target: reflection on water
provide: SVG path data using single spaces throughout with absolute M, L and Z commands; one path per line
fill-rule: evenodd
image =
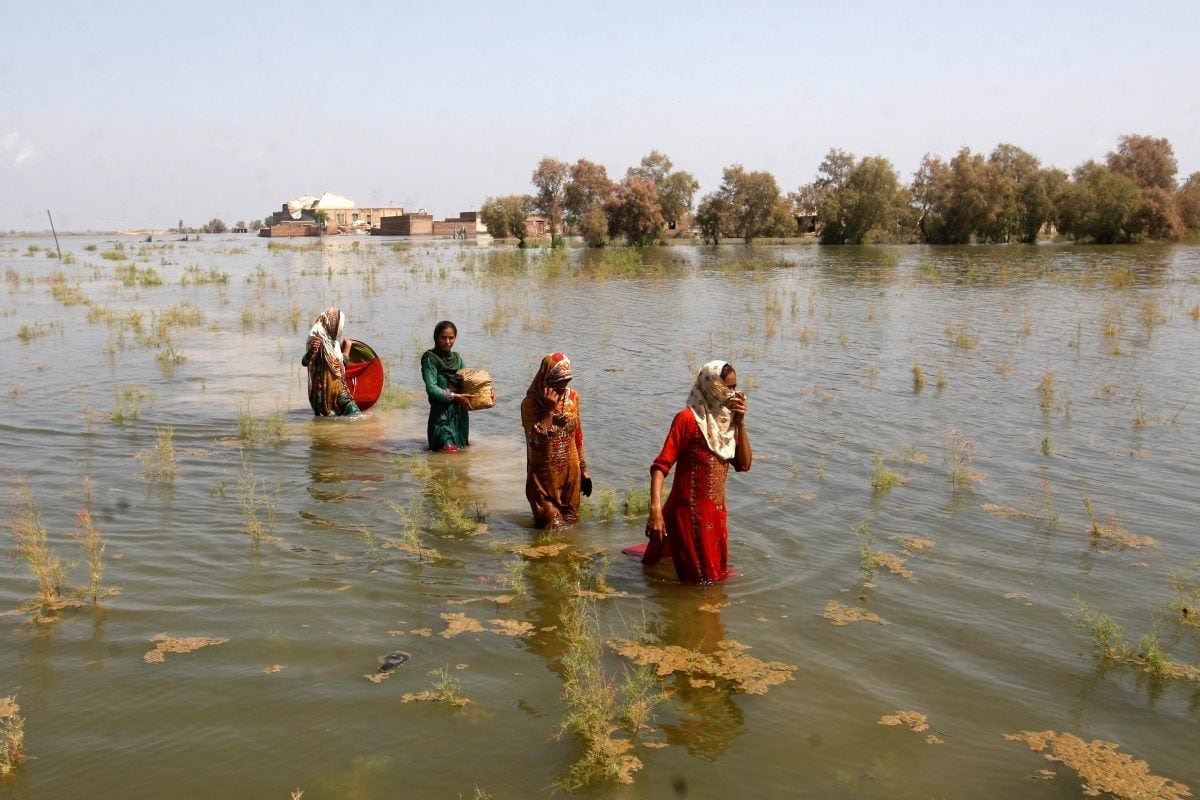
M 744 715 L 734 699 L 734 689 L 725 682 L 677 673 L 674 679 L 674 689 L 682 706 L 679 719 L 661 724 L 669 743 L 685 747 L 690 754 L 707 761 L 718 761 L 740 733 L 744 724 Z M 663 603 L 661 614 L 657 621 L 661 628 L 659 635 L 663 642 L 710 655 L 719 651 L 718 645 L 728 639 L 726 629 L 721 620 L 721 610 L 729 601 L 724 588 L 711 586 L 673 596 L 653 595 L 650 600 L 658 599 Z
M 1 789 L 34 797 L 281 796 L 298 786 L 310 797 L 473 796 L 545 796 L 580 754 L 580 741 L 563 734 L 564 618 L 581 575 L 591 576 L 604 673 L 617 679 L 630 661 L 611 645 L 621 639 L 714 660 L 743 645 L 755 659 L 797 668 L 762 696 L 716 676 L 669 669 L 660 682 L 672 695 L 630 747 L 643 764 L 626 796 L 958 796 L 997 798 L 1078 791 L 1072 770 L 1030 787 L 1042 758 L 1001 735 L 1048 729 L 1117 743 L 1155 773 L 1197 788 L 1195 749 L 1200 690 L 1185 668 L 1200 665 L 1200 630 L 1183 611 L 1200 582 L 1194 488 L 1200 480 L 1199 247 L 747 247 L 740 245 L 557 251 L 400 244 L 344 238 L 296 246 L 232 237 L 157 244 L 67 239 L 75 264 L 45 258 L 38 240 L 0 240 L 5 277 L 0 334 L 10 353 L 0 383 L 6 397 L 7 491 L 23 477 L 40 503 L 42 525 L 73 586 L 89 582 L 78 539 L 81 476 L 92 475 L 92 512 L 106 542 L 103 584 L 123 591 L 38 626 L 22 608 L 38 586 L 21 557 L 0 561 L 0 697 L 18 694 L 31 760 Z M 647 469 L 701 362 L 729 358 L 748 392 L 755 469 L 728 482 L 733 580 L 722 587 L 686 587 L 619 554 L 642 537 L 644 518 L 622 516 L 619 498 L 648 484 Z M 554 349 L 572 354 L 597 496 L 582 524 L 544 539 L 529 520 L 519 402 L 540 357 Z M 387 362 L 389 379 L 416 399 L 351 420 L 312 420 L 297 362 L 309 311 L 337 303 Z M 465 359 L 493 374 L 499 403 L 472 418 L 472 449 L 457 456 L 427 453 L 418 360 L 435 321 L 454 319 Z M 1080 601 L 1109 620 L 1134 655 L 1114 662 L 1097 657 L 1095 635 L 1078 624 Z M 473 711 L 399 699 L 429 689 L 435 670 L 459 680 Z M 161 428 L 173 428 L 175 480 L 154 482 L 143 467 Z M 229 641 L 148 664 L 141 659 L 160 636 Z M 877 722 L 901 708 L 928 716 L 944 746 Z M 241 415 L 282 417 L 280 436 L 241 436 Z M 957 479 L 950 429 L 971 440 L 970 480 Z M 412 656 L 383 683 L 363 680 L 394 649 Z M 866 609 L 888 623 L 827 620 L 825 608 Z M 252 541 L 247 522 L 274 513 L 269 535 Z M 884 493 L 871 485 L 880 467 L 903 478 Z M 126 286 L 129 263 L 162 282 Z M 605 798 L 619 792 L 604 784 L 582 793 Z

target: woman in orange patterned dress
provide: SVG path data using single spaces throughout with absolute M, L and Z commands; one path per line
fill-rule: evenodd
M 530 504 L 536 527 L 556 529 L 578 522 L 581 494 L 590 495 L 591 483 L 585 459 L 578 393 L 567 385 L 573 376 L 569 359 L 561 353 L 553 353 L 544 357 L 522 403 L 521 413 L 527 444 L 527 473 L 526 494 Z
M 687 407 L 676 414 L 661 451 L 651 466 L 650 507 L 645 532 L 650 541 L 643 554 L 643 563 L 651 564 L 669 553 L 681 582 L 698 583 L 721 581 L 731 575 L 727 555 L 728 538 L 725 487 L 729 465 L 739 472 L 750 470 L 753 456 L 744 423 L 746 408 L 745 395 L 736 391 L 737 375 L 732 366 L 722 361 L 711 361 L 702 366 L 688 399 Z M 665 506 L 661 498 L 665 477 L 674 465 L 677 471 Z
M 362 413 L 346 388 L 345 363 L 353 342 L 344 336 L 346 316 L 337 306 L 331 306 L 318 316 L 310 330 L 305 353 L 301 361 L 302 366 L 307 367 L 309 401 L 315 416 L 358 416 Z

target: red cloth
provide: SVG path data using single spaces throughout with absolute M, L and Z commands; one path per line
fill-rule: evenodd
M 667 534 L 665 542 L 651 541 L 642 558 L 644 564 L 652 564 L 664 556 L 671 556 L 680 581 L 698 583 L 725 580 L 732 572 L 727 561 L 727 512 L 725 502 L 725 486 L 729 465 L 710 450 L 691 410 L 684 408 L 675 417 L 661 451 L 650 468 L 666 475 L 675 466 L 675 478 L 662 511 Z

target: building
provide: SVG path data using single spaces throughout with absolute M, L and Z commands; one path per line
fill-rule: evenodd
M 413 213 L 407 213 L 383 218 L 378 226 L 370 229 L 371 235 L 396 236 L 420 236 L 433 234 L 433 216 L 423 211 Z
M 373 235 L 397 236 L 429 236 L 459 238 L 476 238 L 488 235 L 487 229 L 480 219 L 478 211 L 463 211 L 457 217 L 434 221 L 433 215 L 422 210 L 415 213 L 408 213 L 382 219 L 379 227 L 370 229 Z
M 457 217 L 433 222 L 432 233 L 436 236 L 451 236 L 455 238 L 476 238 L 482 235 L 487 235 L 487 227 L 479 220 L 479 211 L 462 211 Z
M 291 236 L 345 233 L 365 233 L 388 236 L 441 236 L 457 238 L 475 238 L 489 235 L 477 211 L 463 211 L 456 217 L 435 221 L 433 216 L 424 210 L 406 213 L 402 207 L 358 207 L 352 200 L 336 193 L 327 192 L 319 198 L 311 195 L 302 195 L 282 204 L 281 210 L 273 214 L 260 234 L 264 236 Z
M 286 224 L 295 222 L 314 224 L 324 227 L 324 234 L 366 232 L 380 225 L 384 219 L 404 215 L 404 209 L 400 207 L 357 207 L 353 200 L 332 192 L 326 192 L 320 198 L 310 195 L 302 195 L 282 204 L 280 211 L 274 213 L 268 221 L 267 236 L 288 235 L 315 235 L 282 232 L 295 230 L 297 226 Z M 271 231 L 276 225 L 285 225 L 278 234 Z

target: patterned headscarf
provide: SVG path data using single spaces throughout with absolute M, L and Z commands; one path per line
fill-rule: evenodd
M 724 460 L 732 460 L 736 451 L 736 430 L 732 423 L 732 414 L 727 405 L 731 392 L 721 377 L 721 373 L 727 362 L 715 360 L 702 365 L 686 404 L 694 415 L 701 431 L 711 451 Z
M 561 384 L 572 379 L 573 375 L 569 358 L 559 351 L 545 356 L 538 371 L 530 385 L 526 395 L 541 403 L 544 388 L 549 385 L 556 384 Z
M 345 315 L 338 307 L 333 306 L 326 309 L 316 320 L 310 330 L 310 337 L 317 337 L 322 343 L 322 354 L 329 368 L 339 375 L 344 368 L 343 359 L 340 345 L 345 324 Z

